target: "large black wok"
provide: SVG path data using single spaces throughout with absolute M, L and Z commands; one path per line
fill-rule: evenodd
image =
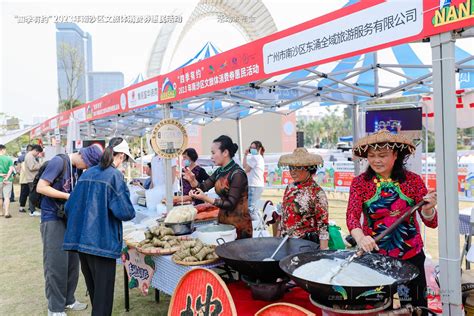
M 302 239 L 289 238 L 274 257 L 275 261 L 262 261 L 266 258 L 269 258 L 281 242 L 282 238 L 272 237 L 262 237 L 260 238 L 252 238 L 242 239 L 230 242 L 217 246 L 216 250 L 216 254 L 226 262 L 230 266 L 240 273 L 254 279 L 257 279 L 262 282 L 274 282 L 277 278 L 286 277 L 285 273 L 281 270 L 278 264 L 281 259 L 288 256 L 308 251 L 315 251 L 318 247 L 317 243 Z
M 396 280 L 393 284 L 381 284 L 377 286 L 344 286 L 319 283 L 299 278 L 293 275 L 294 270 L 307 263 L 324 259 L 332 259 L 337 258 L 346 259 L 353 255 L 354 251 L 323 250 L 325 251 L 307 252 L 296 255 L 291 255 L 281 260 L 279 264 L 281 269 L 297 284 L 311 294 L 318 302 L 328 306 L 337 305 L 361 305 L 378 303 L 390 297 L 397 292 L 397 286 L 408 282 L 418 276 L 419 270 L 412 264 L 383 255 L 368 253 L 354 259 L 353 262 L 358 263 L 386 275 L 390 276 Z M 324 273 L 328 271 L 314 271 L 314 273 Z M 366 278 L 370 278 L 369 274 Z

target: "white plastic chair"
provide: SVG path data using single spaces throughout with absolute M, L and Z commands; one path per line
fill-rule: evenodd
M 264 234 L 268 231 L 266 231 L 266 226 L 264 218 L 264 215 L 266 207 L 272 206 L 273 208 L 273 204 L 270 200 L 264 201 L 259 199 L 256 203 L 256 212 L 254 212 L 255 220 L 252 220 L 252 224 L 256 223 L 253 227 L 253 231 L 258 231 L 257 236 L 258 237 L 262 237 L 270 235 L 268 234 Z

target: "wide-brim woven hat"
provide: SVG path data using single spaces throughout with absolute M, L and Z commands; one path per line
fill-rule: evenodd
M 416 147 L 413 142 L 404 136 L 399 134 L 393 134 L 386 130 L 381 130 L 377 132 L 360 139 L 357 142 L 353 148 L 353 154 L 358 157 L 362 158 L 366 158 L 369 148 L 377 149 L 386 148 L 398 150 L 401 154 L 410 155 L 416 151 Z
M 280 166 L 287 166 L 306 167 L 319 166 L 323 165 L 323 160 L 321 156 L 316 154 L 309 153 L 306 148 L 299 147 L 295 149 L 292 154 L 287 154 L 280 157 L 278 164 Z

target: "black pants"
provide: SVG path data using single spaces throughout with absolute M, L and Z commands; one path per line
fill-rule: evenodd
M 30 192 L 29 187 L 30 186 L 26 183 L 27 184 L 21 184 L 20 198 L 19 199 L 20 207 L 24 208 L 26 204 L 27 199 Z
M 83 253 L 79 253 L 79 256 L 81 264 L 81 269 L 84 276 L 87 288 L 90 296 L 92 307 L 91 316 L 104 316 L 112 314 L 116 268 L 116 259 L 101 257 Z
M 14 202 L 15 201 L 15 197 L 13 184 L 12 183 L 12 188 L 10 198 L 10 202 Z
M 401 305 L 411 304 L 412 306 L 419 307 L 423 307 L 427 308 L 427 298 L 426 296 L 427 284 L 425 276 L 424 261 L 425 263 L 425 255 L 423 251 L 411 258 L 404 261 L 411 263 L 419 269 L 420 273 L 418 276 L 406 285 L 398 285 L 398 292 L 400 299 Z M 426 311 L 423 311 L 423 315 L 427 315 Z
M 29 183 L 28 182 L 29 192 L 29 199 L 28 197 L 29 203 L 29 209 L 30 213 L 32 213 L 36 211 L 35 205 L 33 203 L 32 195 L 34 187 L 33 186 L 33 182 Z

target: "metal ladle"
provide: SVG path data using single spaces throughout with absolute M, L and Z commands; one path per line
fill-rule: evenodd
M 389 227 L 380 234 L 373 239 L 377 243 L 382 239 L 388 234 L 390 233 L 400 224 L 407 218 L 412 215 L 415 211 L 426 203 L 424 200 L 423 200 L 418 203 L 410 208 L 409 211 L 399 218 Z M 363 255 L 364 253 L 363 249 L 359 249 L 351 256 L 347 260 L 341 264 L 336 272 L 330 279 L 330 284 L 336 276 L 341 272 L 343 268 L 349 265 L 354 259 L 359 257 Z
M 263 261 L 275 261 L 274 257 L 278 252 L 286 241 L 288 240 L 289 236 L 289 234 L 287 234 L 283 239 L 274 252 L 271 256 L 271 257 L 263 259 Z

